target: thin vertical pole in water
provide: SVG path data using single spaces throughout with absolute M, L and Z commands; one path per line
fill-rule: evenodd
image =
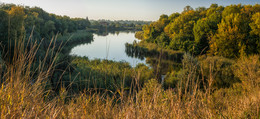
M 107 44 L 107 36 L 106 37 L 106 61 L 108 58 L 110 45 L 110 39 Z M 108 34 L 107 29 L 107 23 L 106 26 L 106 33 L 105 31 L 106 36 Z
M 106 64 L 107 66 L 108 64 L 108 60 L 107 62 L 108 58 L 109 50 L 110 44 L 110 40 L 109 40 L 107 45 L 107 36 L 108 35 L 107 28 L 107 23 L 105 23 L 106 27 L 106 33 L 105 31 L 106 39 L 106 62 L 105 60 Z M 107 87 L 107 80 L 106 82 L 107 78 L 107 72 L 105 69 L 105 86 L 107 89 L 106 85 Z
M 108 56 L 107 49 L 107 36 L 104 37 L 106 37 L 106 58 L 105 65 L 107 65 Z M 105 69 L 105 88 L 108 88 L 106 87 L 107 85 L 106 81 L 107 79 L 107 71 Z M 105 36 L 107 34 L 107 24 L 105 24 L 106 25 L 106 29 Z

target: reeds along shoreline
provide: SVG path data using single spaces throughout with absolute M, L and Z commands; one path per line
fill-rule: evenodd
M 213 89 L 213 83 L 215 78 L 214 65 L 209 63 L 208 71 L 205 73 L 206 77 L 201 77 L 197 72 L 203 72 L 203 69 L 198 69 L 199 65 L 190 60 L 183 64 L 183 67 L 189 67 L 182 75 L 181 82 L 177 84 L 175 88 L 167 89 L 163 89 L 161 84 L 153 79 L 147 81 L 141 89 L 137 90 L 136 86 L 132 86 L 131 93 L 125 91 L 124 87 L 119 88 L 116 92 L 110 93 L 105 91 L 101 93 L 89 90 L 73 95 L 68 101 L 68 92 L 67 88 L 61 86 L 58 95 L 48 86 L 52 73 L 56 66 L 55 61 L 57 58 L 58 54 L 53 53 L 52 58 L 44 58 L 36 69 L 34 65 L 35 54 L 39 46 L 35 42 L 29 51 L 23 44 L 27 44 L 21 40 L 15 45 L 12 63 L 8 64 L 2 63 L 2 69 L 0 95 L 0 112 L 1 118 L 259 118 L 260 91 L 259 86 L 259 78 L 260 74 L 259 65 L 259 55 L 238 59 L 234 68 L 237 77 L 242 81 L 233 85 L 229 88 Z M 48 66 L 45 65 L 46 60 L 51 60 Z M 49 52 L 53 51 L 54 46 L 49 48 Z M 136 75 L 136 81 L 139 75 Z M 208 82 L 202 83 L 203 80 Z M 35 73 L 36 75 L 31 75 Z

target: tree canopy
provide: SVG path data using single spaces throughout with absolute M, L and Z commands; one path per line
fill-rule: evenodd
M 195 9 L 195 10 L 189 6 L 185 6 L 183 13 L 174 13 L 169 16 L 165 15 L 161 15 L 158 21 L 154 22 L 149 25 L 143 25 L 143 31 L 137 33 L 138 38 L 142 38 L 144 41 L 152 43 L 158 43 L 157 40 L 161 38 L 163 34 L 169 38 L 169 40 L 164 40 L 164 48 L 175 50 L 179 50 L 183 51 L 190 52 L 195 55 L 204 54 L 215 55 L 222 56 L 230 58 L 237 58 L 244 55 L 256 54 L 260 53 L 259 47 L 260 41 L 260 9 L 259 4 L 253 5 L 232 5 L 224 7 L 216 4 L 212 4 L 209 8 L 200 7 Z

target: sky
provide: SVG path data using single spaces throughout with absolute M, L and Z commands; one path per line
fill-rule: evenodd
M 158 20 L 160 15 L 165 14 L 169 15 L 176 12 L 182 12 L 183 8 L 188 5 L 193 8 L 202 7 L 209 7 L 213 2 L 219 5 L 226 6 L 232 4 L 250 4 L 252 5 L 260 3 L 260 0 L 0 0 L 0 2 L 5 3 L 10 3 L 32 7 L 36 6 L 41 8 L 50 13 L 53 13 L 59 15 L 65 15 L 69 16 L 73 18 L 77 17 L 82 18 L 87 18 L 96 20 L 98 19 L 121 20 L 137 20 L 154 21 Z

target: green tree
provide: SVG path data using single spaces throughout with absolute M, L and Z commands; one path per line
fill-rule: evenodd
M 236 5 L 232 5 L 225 7 L 225 8 L 222 13 L 222 17 L 225 18 L 225 17 L 230 15 L 231 14 L 236 14 L 241 12 L 242 5 L 240 4 Z
M 218 4 L 211 4 L 210 8 L 217 8 L 218 6 Z
M 44 26 L 44 31 L 46 36 L 48 36 L 52 37 L 54 34 L 55 27 L 55 23 L 52 21 L 50 20 L 46 22 Z M 51 35 L 50 36 L 50 34 L 51 34 Z
M 171 39 L 170 48 L 178 50 L 181 50 L 179 49 L 175 49 L 178 47 L 182 49 L 183 50 L 187 51 L 188 50 L 193 50 L 188 48 L 192 48 L 194 46 L 190 46 L 194 40 L 193 31 L 193 29 L 194 25 L 199 18 L 200 17 L 198 13 L 192 10 L 189 11 L 184 13 L 183 13 L 172 22 L 167 25 L 164 30 L 166 33 Z M 179 46 L 180 45 L 182 46 Z
M 168 36 L 163 32 L 164 33 L 162 33 L 155 39 L 155 43 L 159 45 L 161 47 L 167 47 L 168 46 L 170 41 Z
M 7 45 L 5 44 L 7 44 L 8 36 L 8 13 L 5 11 L 0 9 L 0 38 L 1 44 Z
M 24 20 L 26 17 L 25 12 L 24 14 L 24 9 L 22 7 L 16 6 L 14 8 L 13 6 L 9 12 L 8 11 L 10 23 L 9 24 L 9 35 L 10 37 L 8 38 L 12 40 L 19 39 L 22 37 L 23 37 L 25 31 L 24 24 Z
M 202 19 L 198 20 L 197 23 L 195 23 L 193 30 L 195 39 L 196 49 L 195 54 L 199 54 L 201 53 L 205 54 L 207 50 L 209 47 L 208 41 L 208 37 L 210 34 L 210 29 L 211 31 L 208 20 L 205 18 Z
M 221 23 L 218 26 L 218 30 L 214 37 L 210 40 L 210 52 L 216 55 L 218 55 L 231 58 L 239 57 L 241 55 L 245 55 L 245 50 L 246 46 L 245 42 L 248 30 L 247 28 L 246 21 L 243 20 L 242 16 L 238 13 L 234 14 L 231 14 L 222 19 Z
M 251 39 L 250 37 L 248 48 L 250 52 L 251 50 L 251 54 L 253 54 L 260 53 L 260 14 L 259 12 L 255 14 L 252 17 L 252 23 L 250 23 L 250 26 L 252 30 L 251 29 L 250 35 L 251 33 Z
M 185 6 L 183 10 L 183 13 L 193 10 L 193 8 L 192 7 L 188 5 L 189 6 Z
M 142 29 L 144 31 L 143 36 L 143 37 L 145 40 L 150 38 L 151 27 L 148 25 L 144 25 Z
M 197 21 L 194 26 L 193 29 L 194 36 L 195 40 L 195 45 L 196 47 L 194 53 L 197 55 L 201 53 L 204 54 L 208 51 L 209 47 L 209 40 L 212 35 L 214 35 L 218 28 L 217 24 L 221 21 L 221 14 L 216 12 L 214 12 L 209 16 L 205 18 L 203 18 Z
M 180 16 L 180 13 L 175 13 L 171 14 L 168 18 L 169 22 L 174 22 L 175 19 Z
M 260 12 L 255 13 L 252 17 L 252 23 L 250 23 L 250 26 L 252 30 L 251 33 L 259 36 L 260 38 Z

